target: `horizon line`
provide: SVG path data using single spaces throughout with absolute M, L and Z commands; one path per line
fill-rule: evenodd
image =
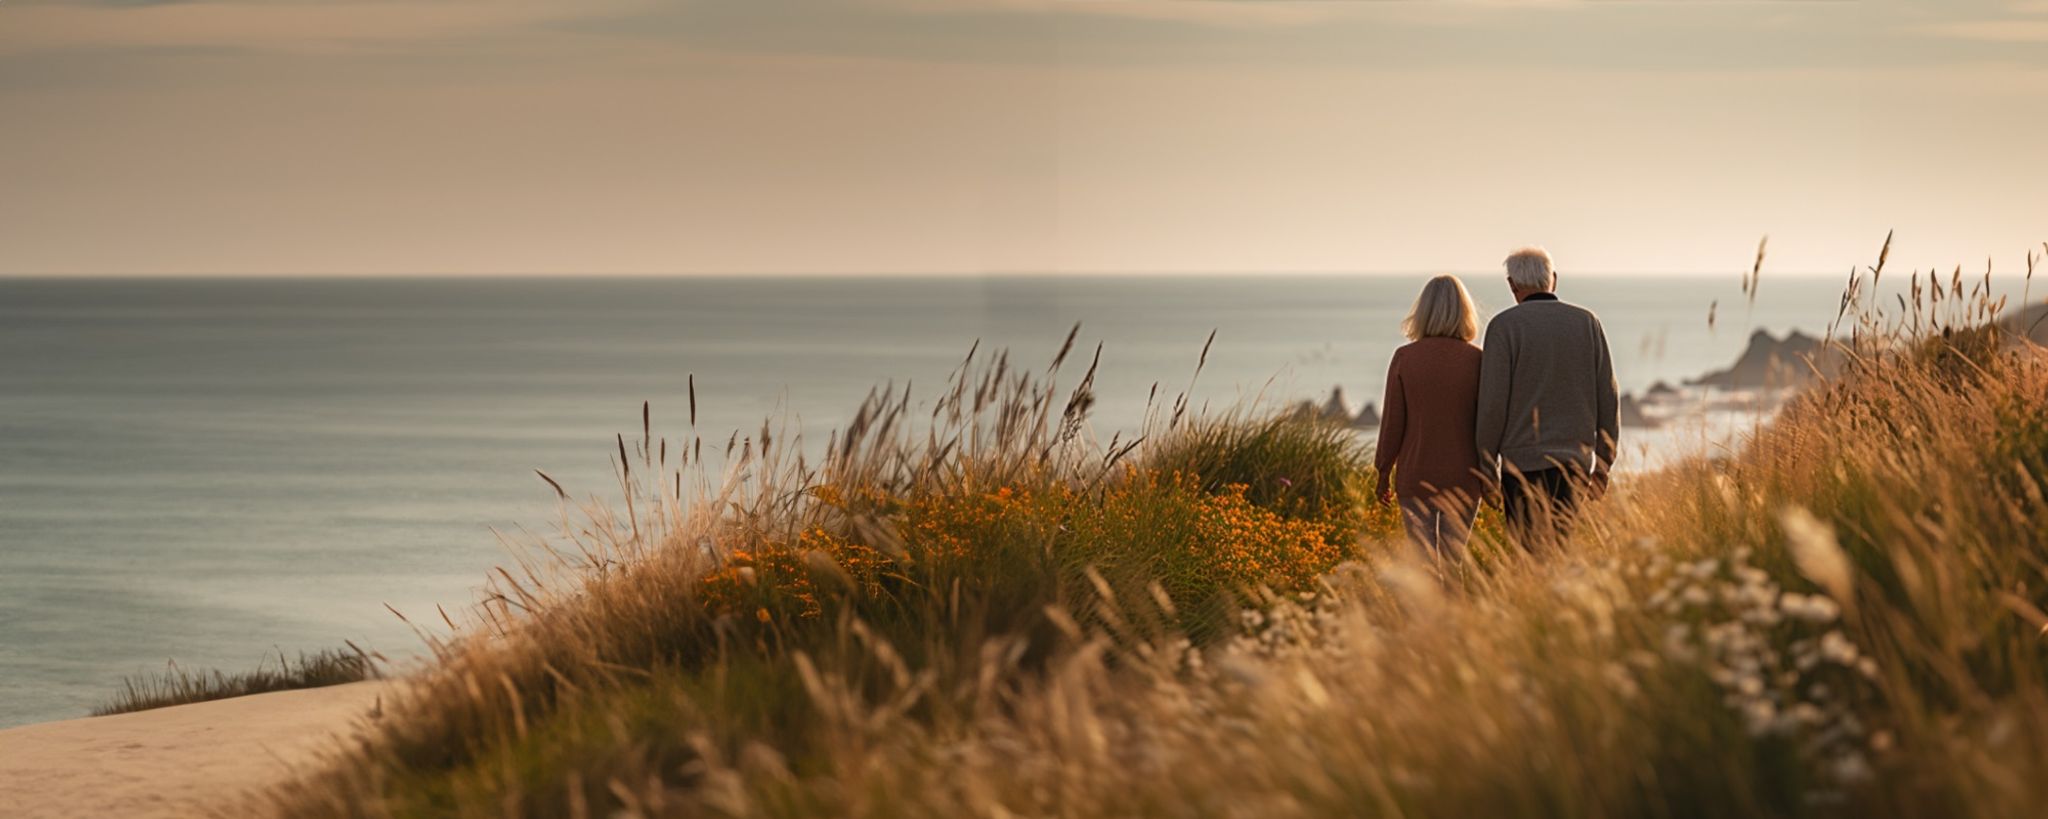
M 0 281 L 85 281 L 212 280 L 229 281 L 276 280 L 546 280 L 579 279 L 607 280 L 738 279 L 858 279 L 1008 278 L 1017 279 L 1086 278 L 1238 278 L 1266 276 L 1296 278 L 1360 278 L 1449 275 L 1464 277 L 1503 275 L 1500 270 L 1156 270 L 1039 271 L 1025 270 L 898 271 L 614 272 L 317 272 L 249 273 L 232 272 L 170 273 L 101 272 L 87 273 L 0 273 Z M 1750 271 L 1731 268 L 1725 271 L 1559 270 L 1560 278 L 1683 277 L 1747 276 Z M 1844 277 L 1840 271 L 1780 271 L 1770 275 L 1801 278 Z

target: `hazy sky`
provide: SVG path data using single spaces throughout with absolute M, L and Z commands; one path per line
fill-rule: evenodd
M 0 274 L 508 273 L 1489 270 L 1514 245 L 1544 243 L 1567 271 L 1731 271 L 1745 266 L 1759 236 L 1771 234 L 1771 271 L 1843 273 L 1898 228 L 1897 263 L 2015 267 L 2048 233 L 2048 0 L 1518 3 L 1162 0 L 7 0 L 0 4 Z

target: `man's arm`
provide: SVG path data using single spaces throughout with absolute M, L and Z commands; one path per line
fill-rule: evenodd
M 1507 424 L 1508 398 L 1512 382 L 1512 350 L 1502 323 L 1497 318 L 1487 329 L 1483 350 L 1476 412 L 1475 441 L 1482 460 L 1482 470 L 1491 477 L 1496 475 L 1500 453 Z
M 1601 324 L 1596 316 L 1592 319 L 1596 348 L 1596 376 L 1595 380 L 1598 439 L 1595 444 L 1596 470 L 1604 472 L 1610 469 L 1616 456 L 1620 428 L 1618 420 L 1618 389 L 1610 350 Z

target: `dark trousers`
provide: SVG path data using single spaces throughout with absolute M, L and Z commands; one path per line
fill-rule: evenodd
M 1576 469 L 1551 468 L 1517 473 L 1510 469 L 1503 479 L 1501 488 L 1504 515 L 1510 534 L 1524 549 L 1534 551 L 1539 547 L 1562 540 L 1570 529 L 1580 484 L 1585 480 Z

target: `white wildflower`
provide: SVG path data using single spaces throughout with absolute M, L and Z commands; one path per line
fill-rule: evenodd
M 1788 592 L 1781 597 L 1779 607 L 1786 616 L 1807 622 L 1820 623 L 1832 622 L 1839 616 L 1840 608 L 1833 600 L 1821 595 L 1805 595 Z
M 1823 657 L 1829 661 L 1844 665 L 1853 665 L 1858 657 L 1858 649 L 1839 631 L 1830 631 L 1821 638 L 1820 650 Z
M 1743 703 L 1741 711 L 1750 734 L 1754 736 L 1769 733 L 1775 725 L 1777 716 L 1775 707 L 1766 699 L 1751 699 Z
M 1664 637 L 1663 644 L 1666 655 L 1675 659 L 1688 660 L 1695 656 L 1691 638 L 1691 629 L 1687 624 L 1679 623 L 1667 627 Z
M 1836 781 L 1843 784 L 1854 784 L 1863 782 L 1871 778 L 1874 772 L 1862 753 L 1850 752 L 1834 760 L 1830 772 Z
M 1831 599 L 1825 597 L 1813 596 L 1808 599 L 1806 610 L 1806 619 L 1813 622 L 1830 622 L 1836 619 L 1840 613 L 1840 607 Z
M 1732 638 L 1732 634 L 1725 624 L 1716 624 L 1707 627 L 1702 634 L 1702 640 L 1708 647 L 1718 651 L 1728 651 L 1728 644 Z

